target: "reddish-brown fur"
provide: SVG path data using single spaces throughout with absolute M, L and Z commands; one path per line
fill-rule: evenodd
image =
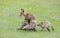
M 22 9 L 21 8 L 21 12 L 19 16 L 24 16 L 25 18 L 25 22 L 26 20 L 29 24 L 29 26 L 30 24 L 32 28 L 32 25 L 35 29 L 36 25 L 36 16 L 32 14 L 30 14 L 24 11 L 26 10 Z
M 25 18 L 26 19 L 31 20 L 35 20 L 36 19 L 35 16 L 36 15 L 30 14 L 24 11 L 26 10 L 22 9 L 21 10 L 21 14 L 20 12 L 19 16 L 24 16 Z

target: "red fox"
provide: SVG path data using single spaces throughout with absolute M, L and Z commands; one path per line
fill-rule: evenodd
M 34 27 L 35 30 L 36 26 L 36 16 L 32 14 L 30 14 L 24 11 L 26 10 L 22 9 L 21 10 L 21 14 L 20 12 L 19 16 L 24 16 L 25 18 L 25 22 L 26 20 L 28 24 L 32 27 Z M 23 27 L 24 27 L 24 26 L 23 25 Z
M 43 29 L 41 30 L 42 32 L 44 28 L 45 29 L 46 27 L 48 31 L 50 31 L 50 27 L 54 32 L 54 28 L 52 27 L 50 22 L 48 21 L 44 21 L 46 22 L 42 22 L 37 25 L 38 26 L 39 26 Z

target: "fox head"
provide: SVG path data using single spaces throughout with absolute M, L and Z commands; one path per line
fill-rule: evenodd
M 25 16 L 26 14 L 25 10 L 21 8 L 21 12 L 20 12 L 19 16 Z

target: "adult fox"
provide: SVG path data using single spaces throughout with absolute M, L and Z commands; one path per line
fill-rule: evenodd
M 24 8 L 23 10 L 22 8 L 21 11 L 19 15 L 20 16 L 24 16 L 25 17 L 25 21 L 27 21 L 27 22 L 30 26 L 34 28 L 35 31 L 36 29 L 36 16 L 32 14 L 25 12 Z M 20 28 L 22 28 L 26 25 L 24 25 Z

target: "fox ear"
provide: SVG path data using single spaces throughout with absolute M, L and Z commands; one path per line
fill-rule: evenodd
M 24 13 L 25 10 L 21 8 L 21 11 Z
M 22 11 L 25 11 L 23 10 L 25 9 L 21 8 Z
M 21 10 L 23 10 L 22 7 Z

